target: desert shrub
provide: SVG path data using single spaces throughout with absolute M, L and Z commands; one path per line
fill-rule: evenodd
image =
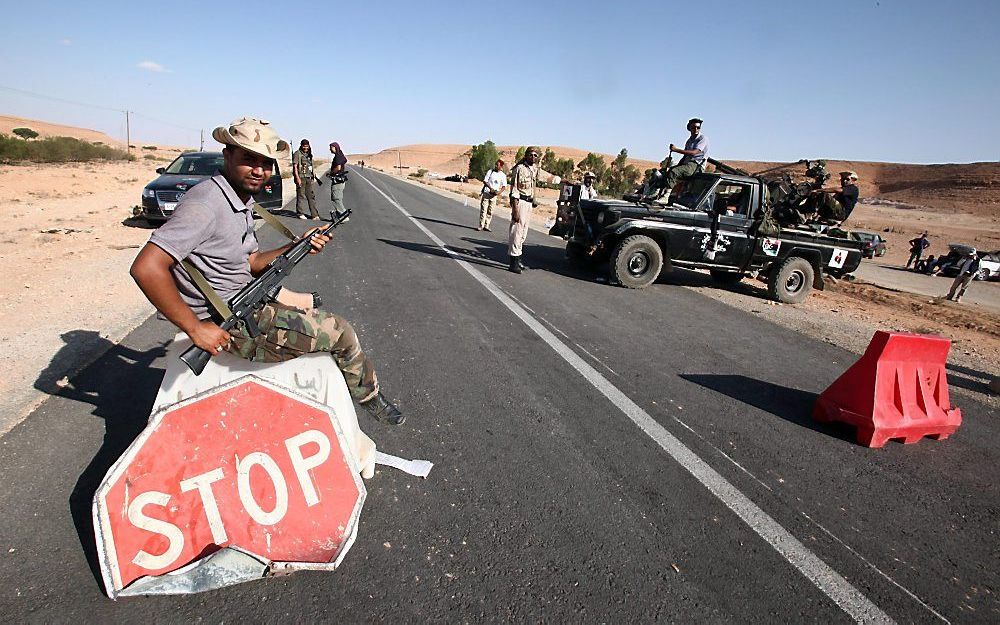
M 159 158 L 154 155 L 150 154 L 148 154 L 144 156 L 144 159 L 149 160 L 160 160 Z
M 197 152 L 198 152 L 198 150 L 191 148 L 187 148 L 189 149 L 185 149 L 180 153 L 185 154 Z
M 22 127 L 12 129 L 13 134 L 24 139 L 33 139 L 38 137 L 39 135 L 37 132 L 29 128 Z
M 428 171 L 427 169 L 421 168 L 416 172 L 408 174 L 410 176 L 408 177 L 417 178 L 423 178 Z
M 94 141 L 93 140 L 92 145 L 98 145 L 96 146 L 104 145 L 104 143 L 100 141 Z
M 133 160 L 123 151 L 107 146 L 94 144 L 71 137 L 50 137 L 30 142 L 0 134 L 0 162 L 17 162 L 21 161 L 40 162 L 78 162 L 98 160 Z
M 493 168 L 499 158 L 499 154 L 494 143 L 490 139 L 482 144 L 473 146 L 471 150 L 468 177 L 483 180 L 487 171 Z
M 144 150 L 156 150 L 158 149 L 157 146 L 151 145 L 146 145 L 142 146 L 143 151 Z

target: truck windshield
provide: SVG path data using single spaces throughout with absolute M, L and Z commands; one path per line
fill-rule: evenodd
M 717 180 L 713 178 L 692 178 L 683 182 L 683 186 L 673 203 L 679 204 L 689 209 L 693 210 L 697 208 L 700 201 L 711 187 L 715 184 Z

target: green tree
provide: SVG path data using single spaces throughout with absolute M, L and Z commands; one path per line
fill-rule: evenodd
M 489 171 L 500 157 L 495 145 L 490 139 L 482 144 L 473 146 L 470 153 L 469 173 L 469 177 L 479 180 L 483 180 L 487 171 Z
M 606 184 L 607 174 L 607 166 L 602 156 L 591 152 L 583 159 L 578 164 L 579 169 L 583 172 L 590 172 L 594 173 L 596 177 L 595 184 L 599 189 L 603 188 Z
M 523 159 L 525 155 L 526 151 L 526 146 L 520 146 L 516 154 L 515 159 L 515 164 Z
M 605 187 L 606 193 L 614 197 L 619 197 L 632 190 L 638 183 L 642 173 L 633 165 L 627 163 L 628 154 L 627 149 L 623 148 L 613 162 L 608 172 L 607 181 Z
M 12 129 L 12 133 L 24 139 L 33 139 L 38 137 L 39 135 L 37 132 L 29 128 L 22 127 Z

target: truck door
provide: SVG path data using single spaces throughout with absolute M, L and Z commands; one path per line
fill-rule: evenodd
M 705 195 L 695 211 L 691 212 L 690 225 L 694 226 L 689 243 L 680 255 L 681 260 L 736 267 L 742 267 L 750 251 L 750 240 L 748 232 L 751 224 L 750 208 L 753 204 L 754 185 L 747 182 L 733 181 L 723 179 Z M 714 260 L 705 260 L 705 252 L 712 235 L 713 218 L 716 213 L 718 217 L 716 254 Z
M 718 242 L 715 263 L 735 267 L 742 267 L 750 256 L 752 243 L 749 232 L 752 222 L 750 213 L 754 202 L 754 195 L 757 191 L 755 185 L 745 182 L 723 180 L 714 190 L 713 209 L 719 215 L 718 228 Z

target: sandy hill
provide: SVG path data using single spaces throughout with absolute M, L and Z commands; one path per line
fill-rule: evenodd
M 94 130 L 11 116 L 0 115 L 0 133 L 10 135 L 13 128 L 26 127 L 38 133 L 42 137 L 62 136 L 71 137 L 90 142 L 101 142 L 107 145 L 123 147 L 124 143 L 115 139 L 104 133 Z
M 837 160 L 829 160 L 827 169 L 834 174 L 833 183 L 837 172 L 851 169 L 859 174 L 862 196 L 948 212 L 958 211 L 1000 220 L 1000 162 L 959 164 L 921 165 Z M 421 168 L 441 174 L 466 173 L 468 168 L 470 145 L 440 144 L 417 144 L 388 148 L 376 153 L 351 155 L 351 161 L 365 160 L 367 164 L 389 171 L 400 163 L 411 172 Z M 788 163 L 749 161 L 725 161 L 732 165 L 751 172 L 785 165 L 779 172 L 786 170 L 795 175 L 804 172 L 804 166 Z M 587 155 L 588 150 L 561 146 L 549 146 L 561 158 L 571 158 L 578 163 Z M 510 165 L 519 146 L 498 146 L 502 158 Z M 656 166 L 655 162 L 639 159 L 628 159 L 641 170 Z M 602 154 L 609 164 L 615 155 Z

